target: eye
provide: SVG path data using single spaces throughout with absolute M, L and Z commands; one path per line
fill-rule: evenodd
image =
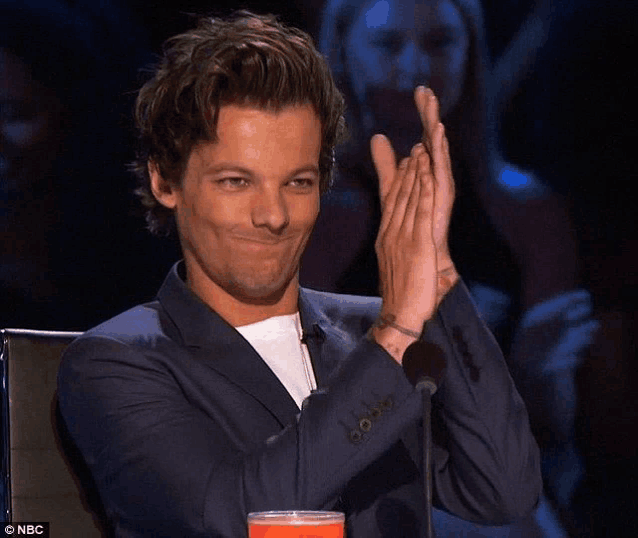
M 294 188 L 308 190 L 314 186 L 316 181 L 315 178 L 305 178 L 298 178 L 292 179 L 288 184 Z
M 220 186 L 224 188 L 231 189 L 239 189 L 244 187 L 248 185 L 248 180 L 242 177 L 227 177 L 216 180 L 216 183 Z

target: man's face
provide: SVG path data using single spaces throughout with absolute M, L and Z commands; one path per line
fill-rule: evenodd
M 296 285 L 299 262 L 319 212 L 319 157 L 321 145 L 321 122 L 311 106 L 289 106 L 277 113 L 254 108 L 229 105 L 220 109 L 217 129 L 218 141 L 214 143 L 203 143 L 195 147 L 188 160 L 181 187 L 175 188 L 161 202 L 174 209 L 188 276 L 188 285 L 201 297 L 226 293 L 245 303 L 268 304 L 276 302 L 291 285 Z
M 408 151 L 421 135 L 421 125 L 414 106 L 413 96 L 414 88 L 421 84 L 431 87 L 439 99 L 443 118 L 457 102 L 462 92 L 465 76 L 469 39 L 461 13 L 450 0 L 370 0 L 359 12 L 346 37 L 346 67 L 355 95 L 370 129 L 384 130 L 402 153 Z

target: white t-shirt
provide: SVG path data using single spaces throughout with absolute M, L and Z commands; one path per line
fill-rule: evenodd
M 307 346 L 301 341 L 303 333 L 301 325 L 299 313 L 289 315 L 275 316 L 259 322 L 235 328 L 253 347 L 279 379 L 300 408 L 303 401 L 316 387 L 316 382 Z

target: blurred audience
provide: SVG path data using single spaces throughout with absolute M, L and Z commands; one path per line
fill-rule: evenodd
M 632 190 L 637 162 L 634 147 L 637 119 L 630 111 L 635 106 L 627 64 L 638 49 L 635 27 L 638 5 L 630 2 L 611 3 L 598 0 L 582 0 L 578 2 L 540 2 L 551 6 L 553 18 L 547 24 L 547 37 L 543 45 L 533 50 L 532 60 L 521 68 L 514 57 L 503 56 L 498 71 L 505 73 L 517 67 L 519 83 L 499 107 L 503 112 L 501 131 L 507 156 L 521 165 L 534 170 L 570 201 L 580 249 L 582 283 L 591 291 L 601 327 L 589 359 L 578 372 L 577 387 L 583 396 L 577 421 L 578 443 L 587 465 L 587 479 L 581 483 L 570 508 L 580 525 L 575 534 L 582 536 L 633 536 L 638 517 L 635 507 L 638 503 L 638 368 L 636 344 L 638 288 L 637 271 L 638 224 Z M 531 40 L 528 33 L 520 32 L 519 47 L 527 48 Z
M 453 260 L 472 291 L 479 308 L 506 352 L 514 378 L 527 403 L 535 431 L 544 450 L 547 488 L 554 505 L 544 505 L 537 513 L 537 521 L 506 530 L 512 535 L 558 536 L 563 532 L 552 514 L 552 506 L 564 513 L 585 473 L 574 436 L 577 405 L 575 374 L 591 345 L 599 324 L 593 319 L 590 295 L 578 287 L 577 255 L 573 229 L 564 200 L 534 174 L 505 160 L 500 147 L 490 64 L 486 50 L 480 4 L 475 0 L 371 0 L 365 3 L 334 0 L 326 5 L 319 44 L 331 63 L 349 104 L 351 139 L 338 158 L 339 171 L 333 190 L 325 197 L 317 226 L 302 265 L 301 284 L 333 292 L 377 294 L 377 269 L 373 246 L 380 216 L 375 173 L 369 164 L 369 136 L 380 131 L 388 135 L 400 157 L 421 137 L 420 125 L 414 121 L 413 89 L 418 84 L 428 84 L 437 94 L 450 143 L 457 193 L 451 232 Z M 483 529 L 484 536 L 495 536 L 502 531 Z
M 259 13 L 272 13 L 282 18 L 286 23 L 293 24 L 307 31 L 316 30 L 322 6 L 322 0 L 307 0 L 292 2 L 285 0 L 244 0 L 239 4 L 234 0 L 165 0 L 160 3 L 151 3 L 146 0 L 126 0 L 126 4 L 136 21 L 145 28 L 150 37 L 152 50 L 159 50 L 166 39 L 191 27 L 199 16 L 210 15 L 226 15 L 237 9 L 246 9 Z
M 3 254 L 0 264 L 0 325 L 49 329 L 84 329 L 115 312 L 134 298 L 150 297 L 157 282 L 147 283 L 136 266 L 163 259 L 147 259 L 152 251 L 141 249 L 143 220 L 135 221 L 121 201 L 131 189 L 126 164 L 132 157 L 127 124 L 121 119 L 130 115 L 126 92 L 134 88 L 137 67 L 146 61 L 142 33 L 129 24 L 125 11 L 113 2 L 73 2 L 73 6 L 52 0 L 0 0 L 0 234 Z

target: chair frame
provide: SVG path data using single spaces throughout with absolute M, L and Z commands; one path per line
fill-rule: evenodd
M 12 521 L 12 487 L 11 464 L 11 442 L 10 411 L 9 407 L 11 390 L 11 375 L 10 352 L 13 341 L 21 338 L 42 339 L 53 339 L 62 343 L 68 342 L 69 344 L 82 333 L 66 331 L 49 331 L 22 329 L 1 329 L 0 334 L 0 373 L 1 377 L 0 398 L 0 435 L 2 435 L 2 452 L 0 456 L 0 518 L 6 522 Z

